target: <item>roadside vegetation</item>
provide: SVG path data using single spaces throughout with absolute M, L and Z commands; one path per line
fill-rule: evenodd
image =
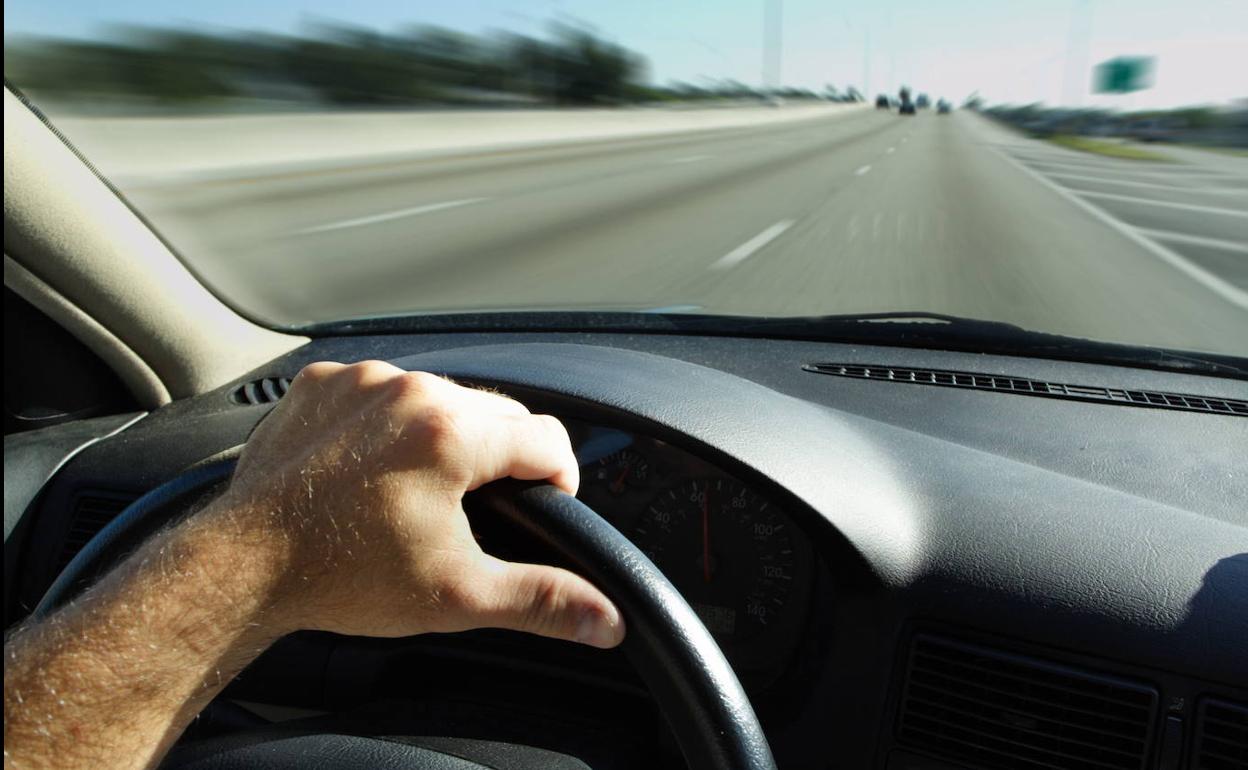
M 1124 158 L 1157 160 L 1156 154 L 1137 148 L 1122 147 L 1106 140 L 1121 139 L 1146 143 L 1188 145 L 1209 149 L 1248 150 L 1248 100 L 1241 100 L 1227 105 L 1127 112 L 1088 108 L 1048 108 L 1038 104 L 1018 106 L 996 106 L 983 110 L 985 115 L 1035 138 L 1047 139 L 1076 149 Z
M 433 26 L 417 26 L 391 33 L 335 23 L 321 23 L 296 35 L 238 32 L 213 33 L 171 28 L 123 28 L 98 39 L 23 38 L 5 41 L 5 79 L 23 84 L 24 89 L 68 103 L 206 110 L 320 107 L 383 109 L 419 106 L 604 106 L 673 101 L 706 101 L 768 98 L 858 100 L 862 97 L 850 88 L 843 95 L 830 86 L 822 95 L 806 89 L 785 88 L 766 94 L 735 81 L 652 85 L 644 57 L 581 27 L 555 23 L 542 38 L 503 32 L 475 36 Z
M 1077 136 L 1059 134 L 1047 138 L 1053 143 L 1071 149 L 1115 158 L 1132 160 L 1170 162 L 1170 158 L 1161 154 L 1129 145 L 1108 141 Z

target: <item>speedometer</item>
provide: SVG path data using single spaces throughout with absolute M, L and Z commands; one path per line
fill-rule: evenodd
M 795 563 L 794 547 L 785 516 L 739 481 L 721 478 L 691 480 L 661 493 L 639 517 L 633 530 L 633 540 L 676 586 L 715 637 L 725 642 L 740 643 L 761 635 L 781 617 L 793 591 Z
M 761 493 L 765 488 L 744 484 L 727 470 L 665 440 L 564 417 L 581 463 L 582 484 L 577 496 L 643 550 L 694 609 L 747 687 L 765 687 L 785 671 L 799 645 L 812 638 L 805 634 L 820 574 L 810 538 L 799 517 L 807 512 L 787 507 Z

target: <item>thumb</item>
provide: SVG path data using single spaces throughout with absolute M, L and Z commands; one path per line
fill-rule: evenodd
M 491 577 L 484 593 L 489 597 L 480 620 L 483 624 L 572 641 L 600 648 L 613 648 L 622 641 L 625 633 L 623 618 L 613 603 L 587 580 L 567 570 L 548 566 L 507 562 L 487 557 L 493 562 L 485 573 Z

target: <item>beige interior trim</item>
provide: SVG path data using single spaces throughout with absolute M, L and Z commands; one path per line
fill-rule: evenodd
M 305 337 L 274 332 L 241 316 L 206 289 L 152 231 L 41 119 L 6 88 L 4 94 L 4 227 L 5 283 L 10 286 L 10 273 L 24 288 L 10 287 L 68 328 L 113 366 L 144 403 L 186 397 L 217 387 L 308 341 Z
M 32 273 L 17 263 L 6 254 L 4 258 L 4 284 L 13 291 L 70 333 L 103 360 L 119 377 L 142 408 L 153 409 L 171 401 L 170 393 L 161 380 L 148 364 L 122 341 L 94 319 L 71 303 Z

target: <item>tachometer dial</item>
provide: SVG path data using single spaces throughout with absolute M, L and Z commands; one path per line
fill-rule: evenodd
M 740 482 L 719 478 L 692 480 L 661 493 L 639 518 L 632 533 L 634 542 L 647 554 L 682 593 L 712 633 L 722 641 L 742 642 L 762 633 L 782 614 L 793 586 L 795 561 L 794 550 L 785 518 L 766 501 Z
M 639 453 L 631 449 L 622 449 L 604 457 L 594 463 L 591 473 L 593 483 L 614 495 L 620 495 L 630 488 L 645 486 L 650 481 L 651 471 L 645 458 Z

